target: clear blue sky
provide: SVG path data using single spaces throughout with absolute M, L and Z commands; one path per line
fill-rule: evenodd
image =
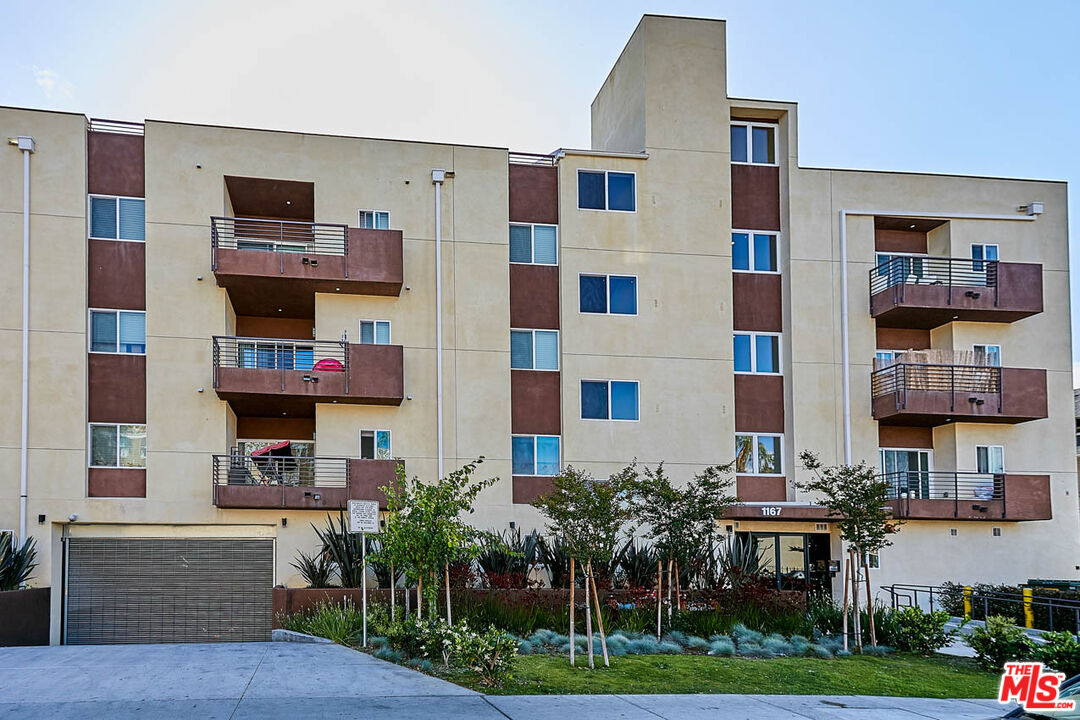
M 802 165 L 1012 176 L 1069 180 L 1073 227 L 1080 225 L 1080 2 L 933 1 L 703 2 L 449 2 L 275 2 L 271 0 L 83 3 L 42 1 L 6 4 L 0 26 L 0 104 L 71 110 L 98 117 L 135 120 L 148 118 L 497 145 L 527 152 L 588 145 L 588 105 L 643 12 L 725 18 L 728 22 L 728 91 L 734 96 L 798 101 Z M 1074 331 L 1074 358 L 1080 357 L 1080 334 Z M 1080 291 L 1074 282 L 1073 306 L 1076 317 Z M 1080 272 L 1080 253 L 1073 252 L 1073 272 Z

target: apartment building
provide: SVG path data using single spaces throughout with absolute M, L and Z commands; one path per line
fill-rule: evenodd
M 685 479 L 709 464 L 735 462 L 740 505 L 720 522 L 765 548 L 779 587 L 839 588 L 841 546 L 832 517 L 792 483 L 804 475 L 797 453 L 813 449 L 827 463 L 866 461 L 887 476 L 902 530 L 874 562 L 875 584 L 1077 577 L 1077 467 L 1068 442 L 1071 377 L 1066 185 L 1058 182 L 809 168 L 799 166 L 796 104 L 729 97 L 723 21 L 645 16 L 592 104 L 592 147 L 529 156 L 498 148 L 207 126 L 164 121 L 108 123 L 67 113 L 1 108 L 0 129 L 16 143 L 0 154 L 0 238 L 5 256 L 28 261 L 28 285 L 13 271 L 3 277 L 0 409 L 0 526 L 35 536 L 41 550 L 36 582 L 53 587 L 53 642 L 262 638 L 269 628 L 269 587 L 302 582 L 290 561 L 317 546 L 313 529 L 352 498 L 377 499 L 399 464 L 424 479 L 484 455 L 483 471 L 501 479 L 481 496 L 474 522 L 488 528 L 543 526 L 531 502 L 567 464 L 604 476 L 636 458 Z

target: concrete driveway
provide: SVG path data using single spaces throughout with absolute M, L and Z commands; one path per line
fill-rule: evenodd
M 860 697 L 728 695 L 521 696 L 486 697 L 460 687 L 336 645 L 283 642 L 215 644 L 0 648 L 0 718 L 31 718 L 41 720 L 56 718 L 181 718 L 185 720 L 243 718 L 378 718 L 382 720 L 438 720 L 442 718 L 472 718 L 496 720 L 534 718 L 557 720 L 583 716 L 593 720 L 697 720 L 807 720 L 917 720 L 922 719 L 989 720 L 1003 714 L 992 701 L 946 700 Z

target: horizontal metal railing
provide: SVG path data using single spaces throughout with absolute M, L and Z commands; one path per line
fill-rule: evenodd
M 985 288 L 994 293 L 995 306 L 997 302 L 998 262 L 994 260 L 980 260 L 956 258 L 898 256 L 893 257 L 870 270 L 869 277 L 871 296 L 887 288 L 896 288 L 902 302 L 904 287 L 912 285 L 933 286 L 949 287 L 948 304 L 953 302 L 952 287 Z M 979 294 L 979 290 L 965 291 L 969 296 Z
M 349 462 L 347 458 L 322 457 L 255 456 L 239 454 L 213 455 L 213 485 L 286 486 L 345 488 L 349 487 Z
M 325 372 L 342 372 L 345 377 L 345 391 L 348 392 L 349 374 L 349 354 L 347 341 L 296 340 L 271 338 L 224 336 L 213 336 L 213 350 L 214 388 L 220 387 L 220 368 L 232 368 L 279 371 L 281 375 L 281 389 L 285 389 L 285 373 L 290 372 L 316 373 Z M 305 375 L 305 379 L 318 380 L 316 375 Z
M 1029 612 L 1035 617 L 1032 626 L 1047 630 L 1055 630 L 1055 616 L 1058 630 L 1070 629 L 1080 635 L 1080 601 L 1033 593 L 1027 597 L 1020 593 L 981 590 L 977 587 L 940 586 L 908 584 L 883 585 L 881 590 L 888 593 L 890 606 L 895 609 L 906 607 L 918 607 L 924 610 L 947 610 L 958 616 L 983 619 L 990 615 L 1007 615 L 1019 620 Z
M 889 499 L 907 498 L 918 499 L 1003 500 L 1005 492 L 1005 475 L 1001 473 L 982 473 L 966 471 L 931 471 L 909 470 L 881 474 L 879 478 L 889 485 L 888 495 Z
M 143 136 L 144 132 L 144 124 L 136 122 L 111 120 L 95 118 L 91 118 L 88 123 L 88 131 L 95 132 Z
M 330 255 L 348 257 L 348 225 L 336 224 L 250 218 L 211 217 L 211 233 L 213 264 L 217 268 L 217 250 L 222 249 L 288 253 L 300 253 Z
M 993 393 L 1001 395 L 1001 368 L 991 366 L 926 364 L 898 362 L 872 372 L 871 379 L 872 396 L 877 397 L 897 392 L 903 397 L 910 391 L 940 391 L 954 393 Z
M 509 164 L 516 164 L 546 166 L 555 166 L 559 155 L 557 152 L 546 154 L 525 153 L 519 152 L 509 152 Z

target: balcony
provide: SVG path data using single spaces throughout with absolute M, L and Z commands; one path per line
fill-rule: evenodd
M 386 506 L 385 496 L 379 488 L 389 486 L 395 481 L 399 460 L 378 460 L 318 457 L 281 457 L 241 455 L 213 455 L 213 503 L 219 508 L 242 509 L 258 509 L 275 508 L 299 510 L 329 510 L 346 509 L 348 499 L 378 500 L 381 508 Z
M 352 228 L 345 225 L 286 220 L 211 217 L 212 267 L 218 286 L 226 289 L 237 315 L 274 315 L 282 317 L 314 317 L 314 293 L 329 293 L 399 296 L 402 285 L 402 231 Z
M 265 338 L 214 336 L 213 341 L 213 385 L 219 397 L 229 402 L 237 415 L 270 417 L 284 415 L 295 417 L 313 417 L 315 403 L 333 403 L 383 405 L 400 405 L 403 400 L 403 354 L 401 345 L 352 344 L 342 341 L 288 340 Z
M 981 473 L 970 472 L 902 471 L 878 476 L 889 485 L 889 502 L 894 517 L 912 520 L 1046 520 L 1052 517 L 1049 487 L 1049 476 Z
M 1042 266 L 1038 264 L 1013 263 L 964 259 L 908 256 L 899 256 L 879 265 L 870 271 L 870 312 L 879 327 L 899 327 L 917 329 L 931 329 L 952 321 L 1012 322 L 1043 312 Z
M 872 411 L 874 418 L 884 425 L 935 426 L 953 422 L 977 422 L 1014 424 L 1047 417 L 1047 387 L 1045 370 L 1008 368 L 968 365 L 943 365 L 898 362 L 874 371 L 871 376 Z

